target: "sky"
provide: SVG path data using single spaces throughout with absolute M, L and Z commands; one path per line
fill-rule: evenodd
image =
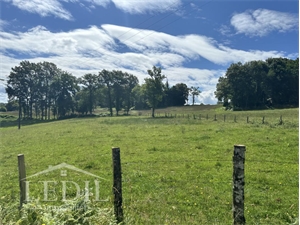
M 5 92 L 5 84 L 12 67 L 18 66 L 21 61 L 40 62 L 46 61 L 55 63 L 60 69 L 67 71 L 78 77 L 88 73 L 98 74 L 102 69 L 111 70 L 121 70 L 137 76 L 141 85 L 147 76 L 147 70 L 155 66 L 160 66 L 170 85 L 185 83 L 189 87 L 194 86 L 199 88 L 201 93 L 196 100 L 197 104 L 215 104 L 217 100 L 214 95 L 219 77 L 224 76 L 228 67 L 233 63 L 280 57 L 295 59 L 299 57 L 299 5 L 297 0 L 211 0 L 205 1 L 197 0 L 64 0 L 0 0 L 0 102 L 7 102 L 7 96 Z

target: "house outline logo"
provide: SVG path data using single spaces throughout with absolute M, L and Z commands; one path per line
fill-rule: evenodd
M 28 176 L 27 175 L 26 180 L 30 178 L 35 177 L 40 175 L 49 173 L 53 171 L 65 168 L 71 170 L 88 175 L 105 181 L 109 181 L 106 179 L 101 177 L 86 171 L 78 168 L 72 165 L 70 165 L 66 163 L 62 163 L 55 166 L 53 166 L 49 165 L 48 169 L 41 171 L 30 176 Z M 62 173 L 61 171 L 61 176 L 66 176 L 66 173 Z
M 26 201 L 29 202 L 30 200 L 29 194 L 30 192 L 29 188 L 30 186 L 30 178 L 36 177 L 41 175 L 50 173 L 54 171 L 61 170 L 60 176 L 65 177 L 67 176 L 67 169 L 80 173 L 90 176 L 95 178 L 94 182 L 95 186 L 95 201 L 108 201 L 110 199 L 109 198 L 101 200 L 100 200 L 99 191 L 99 180 L 105 181 L 109 181 L 106 179 L 86 171 L 78 168 L 72 165 L 70 165 L 66 163 L 62 163 L 55 166 L 48 165 L 48 169 L 47 169 L 26 177 L 23 180 L 25 181 L 26 187 Z M 66 195 L 67 189 L 67 184 L 72 185 L 76 188 L 76 197 L 80 197 L 80 186 L 75 181 L 71 181 L 63 180 L 64 181 L 60 181 L 62 186 L 62 201 L 66 201 L 67 199 Z M 54 201 L 58 200 L 56 195 L 56 199 L 49 200 L 48 195 L 48 190 L 55 194 L 55 188 L 49 189 L 49 184 L 56 185 L 60 182 L 50 180 L 52 181 L 39 181 L 39 183 L 43 183 L 44 189 L 44 200 L 42 201 Z M 89 187 L 89 182 L 91 181 L 84 181 L 85 189 L 84 187 L 85 192 L 84 190 L 85 201 L 89 201 L 89 192 L 90 194 Z

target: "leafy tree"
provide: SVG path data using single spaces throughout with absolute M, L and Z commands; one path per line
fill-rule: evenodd
M 192 98 L 193 104 L 192 102 L 193 106 L 195 102 L 195 96 L 199 96 L 201 92 L 199 89 L 199 87 L 195 87 L 193 86 L 189 89 L 191 96 L 192 94 Z
M 155 115 L 155 109 L 161 101 L 163 96 L 163 81 L 166 77 L 165 76 L 161 74 L 161 68 L 153 66 L 153 69 L 147 71 L 150 77 L 151 78 L 145 78 L 145 94 L 147 99 L 147 103 L 152 109 L 152 117 L 156 116 Z
M 75 110 L 75 103 L 74 99 L 75 95 L 79 90 L 78 82 L 76 78 L 77 77 L 75 77 L 69 73 L 64 71 L 61 71 L 60 75 L 56 77 L 54 81 L 51 86 L 52 86 L 52 94 L 54 95 L 55 103 L 53 110 L 53 115 L 58 115 L 58 117 L 62 117 L 67 116 L 65 115 L 71 111 L 72 111 L 72 114 Z
M 85 100 L 87 101 L 86 104 L 88 108 L 89 113 L 92 114 L 94 108 L 96 107 L 97 103 L 97 99 L 96 92 L 99 87 L 99 80 L 97 75 L 91 74 L 86 74 L 78 81 L 83 85 L 83 91 L 89 92 L 88 93 L 88 98 Z
M 89 103 L 90 99 L 89 99 L 90 97 L 88 91 L 84 90 L 80 90 L 80 91 L 76 93 L 75 98 L 76 104 L 76 108 L 77 112 L 81 113 L 82 114 L 87 114 L 89 111 L 90 107 Z
M 124 74 L 125 78 L 125 82 L 126 80 L 124 87 L 124 91 L 125 95 L 124 104 L 126 113 L 128 116 L 128 113 L 131 107 L 134 105 L 133 100 L 133 94 L 132 94 L 134 87 L 136 87 L 138 84 L 138 78 L 135 76 L 131 74 L 126 73 Z
M 262 108 L 263 106 L 268 104 L 268 100 L 272 99 L 273 104 L 282 106 L 287 105 L 298 105 L 299 95 L 298 96 L 299 88 L 299 74 L 298 59 L 294 60 L 279 58 L 271 58 L 264 61 L 252 61 L 244 64 L 240 63 L 233 63 L 227 70 L 225 76 L 219 78 L 215 94 L 219 101 L 223 101 L 225 107 L 232 107 L 235 109 L 249 109 Z
M 171 106 L 183 106 L 186 102 L 188 100 L 189 90 L 186 84 L 182 83 L 179 83 L 173 86 L 169 89 L 168 94 L 169 102 Z
M 7 111 L 14 111 L 18 110 L 19 107 L 18 102 L 17 100 L 9 100 L 5 107 L 6 107 Z
M 114 103 L 116 111 L 116 115 L 118 116 L 121 109 L 122 108 L 122 104 L 125 92 L 124 88 L 125 88 L 126 79 L 125 78 L 125 74 L 121 71 L 111 71 L 112 77 L 113 86 L 112 84 L 114 96 Z
M 28 113 L 28 108 L 29 94 L 31 90 L 29 86 L 29 80 L 31 68 L 31 63 L 27 61 L 22 61 L 19 66 L 14 67 L 10 73 L 7 83 L 6 91 L 8 95 L 9 100 L 12 101 L 16 99 L 18 100 L 19 110 L 19 122 L 18 127 L 20 130 L 20 123 L 22 116 L 22 112 L 23 110 L 24 118 L 27 111 Z
M 106 85 L 107 89 L 107 96 L 108 104 L 110 112 L 110 116 L 113 116 L 113 112 L 112 107 L 113 109 L 112 94 L 112 87 L 114 83 L 113 82 L 113 77 L 111 72 L 106 70 L 101 70 L 103 71 L 99 72 L 99 79 L 100 83 L 102 83 Z
M 145 88 L 145 84 L 139 85 L 138 83 L 132 90 L 132 95 L 134 103 L 133 103 L 136 110 L 148 109 L 148 104 L 146 102 Z

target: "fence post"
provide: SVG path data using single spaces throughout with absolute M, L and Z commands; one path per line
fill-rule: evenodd
M 282 115 L 280 116 L 279 125 L 282 125 L 283 124 Z
M 247 116 L 247 124 L 249 121 L 249 116 Z
M 262 120 L 262 124 L 264 124 L 265 117 L 263 116 Z
M 236 122 L 236 115 L 234 118 L 234 122 Z
M 19 178 L 20 196 L 20 204 L 19 208 L 20 210 L 22 206 L 26 199 L 26 178 L 25 161 L 24 154 L 19 154 L 18 157 L 18 162 Z
M 120 152 L 120 148 L 116 148 L 114 147 L 112 148 L 113 168 L 113 187 L 112 189 L 114 197 L 114 212 L 117 222 L 119 223 L 123 221 L 122 195 L 122 180 L 121 169 Z
M 215 113 L 214 120 L 215 121 L 217 121 L 217 118 Z
M 246 147 L 243 145 L 234 145 L 233 162 L 233 225 L 244 225 L 246 222 L 244 215 L 244 187 L 245 183 L 244 178 L 244 171 L 245 155 Z
M 208 120 L 208 115 L 207 113 L 206 119 Z

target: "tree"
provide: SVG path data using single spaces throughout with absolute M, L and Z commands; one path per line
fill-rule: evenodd
M 113 116 L 113 112 L 112 108 L 113 106 L 112 99 L 112 95 L 111 91 L 113 84 L 113 77 L 111 72 L 106 70 L 101 70 L 103 71 L 99 72 L 99 79 L 100 83 L 102 83 L 106 85 L 107 89 L 108 104 L 110 112 L 110 116 Z
M 186 102 L 188 100 L 189 90 L 186 84 L 182 83 L 178 83 L 170 88 L 167 93 L 168 97 L 168 99 L 170 106 L 183 106 Z
M 192 94 L 192 98 L 193 104 L 192 102 L 193 106 L 195 102 L 195 96 L 199 96 L 201 92 L 199 89 L 199 87 L 195 87 L 193 86 L 189 89 L 191 96 Z
M 145 84 L 139 85 L 138 83 L 132 90 L 132 95 L 134 103 L 133 104 L 136 110 L 148 109 L 148 104 L 146 103 L 145 88 Z
M 96 106 L 97 102 L 96 92 L 99 86 L 99 80 L 97 76 L 97 75 L 88 73 L 90 74 L 85 74 L 83 77 L 79 79 L 79 82 L 83 85 L 83 92 L 88 92 L 88 98 L 85 100 L 87 101 L 86 104 L 88 108 L 89 113 L 92 114 L 93 111 Z
M 133 101 L 132 92 L 135 86 L 136 87 L 138 84 L 138 78 L 135 76 L 131 74 L 125 73 L 125 82 L 126 80 L 124 87 L 125 98 L 124 101 L 125 101 L 124 104 L 127 116 L 130 109 L 134 104 Z
M 9 78 L 7 82 L 6 92 L 7 92 L 9 100 L 12 101 L 16 99 L 18 100 L 19 110 L 19 120 L 18 127 L 20 130 L 20 123 L 22 116 L 22 108 L 24 117 L 29 115 L 28 112 L 28 103 L 31 90 L 32 92 L 32 88 L 30 85 L 30 75 L 32 67 L 32 64 L 28 61 L 22 61 L 19 66 L 14 67 L 10 73 L 11 74 L 7 77 Z
M 264 61 L 256 61 L 246 62 L 245 64 L 239 63 L 233 63 L 227 70 L 225 76 L 219 78 L 215 94 L 219 101 L 223 101 L 224 106 L 235 109 L 256 109 L 268 106 L 268 102 L 272 101 L 272 104 L 283 106 L 293 105 L 298 106 L 299 96 L 298 94 L 299 90 L 299 72 L 298 59 L 293 60 L 282 58 L 271 58 Z
M 79 90 L 78 82 L 76 78 L 71 74 L 65 71 L 61 71 L 59 75 L 60 76 L 55 77 L 54 81 L 51 85 L 52 93 L 51 93 L 54 99 L 54 103 L 53 112 L 54 115 L 58 115 L 58 117 L 63 117 L 68 113 L 71 111 L 74 112 L 75 110 L 75 103 L 74 98 L 76 94 Z
M 147 70 L 148 74 L 149 74 L 150 78 L 145 78 L 145 94 L 147 99 L 147 103 L 152 109 L 152 117 L 156 116 L 154 114 L 156 108 L 161 101 L 163 96 L 163 81 L 166 77 L 165 76 L 161 74 L 161 68 L 153 66 L 153 69 L 151 70 Z

